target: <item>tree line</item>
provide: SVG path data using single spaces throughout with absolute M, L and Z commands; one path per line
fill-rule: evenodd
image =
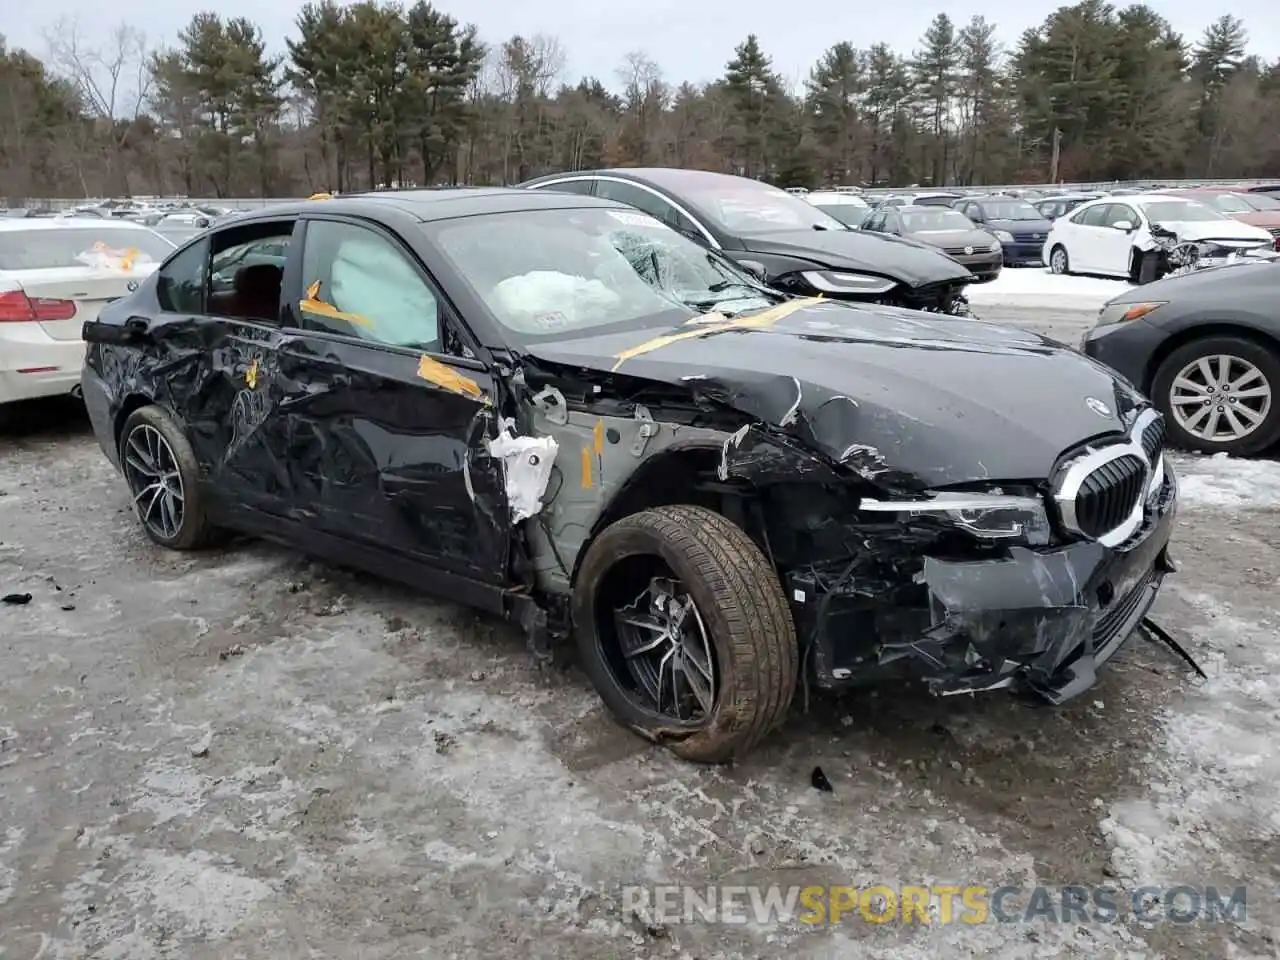
M 122 24 L 107 43 L 86 44 L 74 20 L 53 25 L 44 56 L 0 44 L 0 197 L 151 196 L 271 197 L 396 185 L 503 184 L 558 170 L 605 166 L 666 165 L 726 171 L 789 185 L 945 185 L 1156 178 L 1266 177 L 1280 170 L 1280 80 L 1280 64 L 1248 54 L 1245 24 L 1228 14 L 1215 20 L 1194 41 L 1177 34 L 1152 5 L 1117 7 L 1095 0 L 1059 8 L 1007 50 L 996 39 L 995 26 L 976 15 L 963 25 L 940 13 L 910 53 L 840 41 L 825 51 L 799 89 L 783 80 L 758 36 L 747 35 L 717 81 L 701 85 L 666 77 L 648 52 L 627 53 L 614 78 L 566 79 L 564 50 L 553 36 L 518 36 L 495 43 L 424 0 L 409 6 L 372 0 L 346 5 L 320 0 L 304 6 L 283 52 L 271 53 L 260 28 L 248 19 L 200 12 L 168 46 L 152 47 L 138 30 Z

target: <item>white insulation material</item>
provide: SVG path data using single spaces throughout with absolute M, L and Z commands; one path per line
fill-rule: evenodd
M 498 438 L 487 441 L 490 455 L 502 459 L 504 466 L 505 486 L 513 522 L 519 522 L 536 514 L 542 509 L 541 497 L 546 491 L 559 446 L 552 437 L 515 436 L 513 421 L 504 418 Z

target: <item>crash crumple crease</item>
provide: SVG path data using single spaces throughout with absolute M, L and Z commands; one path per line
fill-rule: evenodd
M 558 449 L 558 444 L 553 437 L 531 437 L 514 435 L 514 420 L 506 418 L 501 421 L 499 436 L 486 442 L 490 455 L 503 460 L 506 493 L 510 504 L 513 522 L 520 522 L 538 513 L 543 507 L 541 498 L 547 487 Z

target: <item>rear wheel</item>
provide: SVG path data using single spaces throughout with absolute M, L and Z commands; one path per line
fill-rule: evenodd
M 1055 245 L 1050 252 L 1049 264 L 1051 272 L 1058 275 L 1066 275 L 1070 273 L 1070 265 L 1068 255 L 1066 249 L 1060 245 Z
M 766 557 L 741 528 L 706 508 L 682 505 L 645 510 L 616 522 L 597 537 L 585 555 L 574 591 L 574 625 L 582 663 L 607 707 L 620 721 L 646 738 L 665 745 L 684 759 L 716 763 L 742 756 L 786 717 L 797 680 L 799 659 L 793 621 L 777 575 Z
M 1207 453 L 1225 452 L 1245 456 L 1260 453 L 1280 441 L 1280 409 L 1275 394 L 1280 387 L 1280 359 L 1274 351 L 1249 339 L 1231 336 L 1210 336 L 1181 346 L 1162 362 L 1153 380 L 1152 395 L 1165 414 L 1171 440 L 1180 447 Z
M 155 405 L 139 408 L 128 417 L 121 432 L 119 451 L 121 467 L 130 490 L 135 513 L 147 536 L 156 543 L 175 550 L 195 549 L 208 545 L 216 533 L 207 520 L 198 483 L 198 469 L 194 454 L 185 436 L 170 414 Z

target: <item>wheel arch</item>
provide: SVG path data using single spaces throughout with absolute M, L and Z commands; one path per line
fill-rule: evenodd
M 112 430 L 114 447 L 119 450 L 124 426 L 130 416 L 137 410 L 150 405 L 158 405 L 154 399 L 142 392 L 128 394 L 121 403 L 115 415 Z
M 644 460 L 627 479 L 596 517 L 589 535 L 577 551 L 571 582 L 576 582 L 581 564 L 591 545 L 604 530 L 623 518 L 654 507 L 689 504 L 706 507 L 733 520 L 732 511 L 725 510 L 726 502 L 734 499 L 735 485 L 725 483 L 722 491 L 709 490 L 702 486 L 708 474 L 714 474 L 723 454 L 722 445 L 703 440 L 674 443 Z M 738 500 L 751 496 L 751 489 L 743 485 L 739 492 Z
M 1145 368 L 1141 390 L 1150 396 L 1157 372 L 1166 359 L 1183 346 L 1199 340 L 1219 336 L 1233 336 L 1248 340 L 1280 356 L 1280 338 L 1254 327 L 1234 321 L 1222 320 L 1188 327 L 1169 337 L 1154 351 Z

